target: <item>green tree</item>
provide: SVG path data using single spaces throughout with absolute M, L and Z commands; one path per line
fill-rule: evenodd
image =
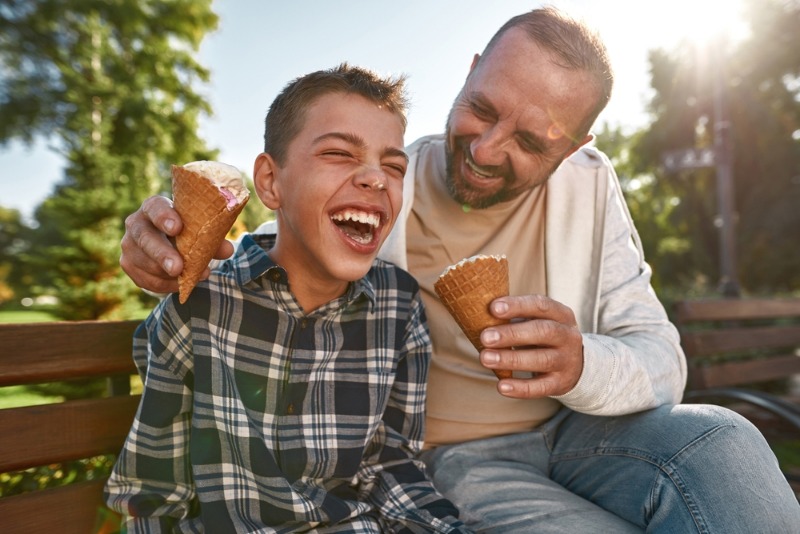
M 25 286 L 30 284 L 31 280 L 27 278 L 19 260 L 20 256 L 26 252 L 30 245 L 30 235 L 31 229 L 24 223 L 19 210 L 0 207 L 0 306 L 16 297 L 20 297 Z
M 216 27 L 217 17 L 210 9 L 211 0 L 85 0 L 77 3 L 54 0 L 3 0 L 0 7 L 0 146 L 15 138 L 29 143 L 41 136 L 54 142 L 66 160 L 64 177 L 51 197 L 36 209 L 37 228 L 33 246 L 26 258 L 30 268 L 48 274 L 39 280 L 38 292 L 56 294 L 61 302 L 59 313 L 68 319 L 128 317 L 142 293 L 121 273 L 118 260 L 124 217 L 138 207 L 144 198 L 165 188 L 170 164 L 216 157 L 197 135 L 199 116 L 212 113 L 209 105 L 194 87 L 208 80 L 210 73 L 192 58 L 205 35 Z
M 656 93 L 649 107 L 655 120 L 634 142 L 633 150 L 638 156 L 635 173 L 651 173 L 655 179 L 652 198 L 672 199 L 675 203 L 667 222 L 681 240 L 671 272 L 682 285 L 704 279 L 714 283 L 719 279 L 719 234 L 717 227 L 716 177 L 714 168 L 666 172 L 662 164 L 662 157 L 671 150 L 691 148 L 711 148 L 723 127 L 727 130 L 732 147 L 738 274 L 742 286 L 747 291 L 768 293 L 796 290 L 800 285 L 800 248 L 796 247 L 800 223 L 800 140 L 800 32 L 800 3 L 775 0 L 746 0 L 750 36 L 739 43 L 719 39 L 706 49 L 686 44 L 671 52 L 660 50 L 650 52 L 651 84 Z M 720 65 L 725 67 L 721 82 L 723 93 L 715 93 L 715 68 Z M 727 122 L 718 123 L 714 106 L 725 101 Z M 713 54 L 714 46 L 722 52 Z

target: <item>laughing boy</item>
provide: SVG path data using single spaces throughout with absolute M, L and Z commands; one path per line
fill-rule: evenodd
M 128 532 L 466 532 L 453 505 L 433 488 L 415 457 L 422 445 L 426 380 L 431 347 L 418 287 L 409 273 L 375 258 L 402 206 L 402 182 L 409 161 L 402 143 L 406 123 L 403 79 L 383 79 L 366 70 L 346 65 L 309 74 L 289 83 L 271 105 L 266 119 L 264 151 L 254 163 L 254 184 L 259 199 L 276 214 L 277 234 L 249 234 L 240 241 L 236 253 L 196 287 L 183 306 L 175 293 L 161 302 L 135 333 L 134 356 L 145 386 L 138 414 L 109 481 L 106 496 L 110 506 L 126 516 Z

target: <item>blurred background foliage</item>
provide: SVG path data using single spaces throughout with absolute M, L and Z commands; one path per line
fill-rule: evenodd
M 669 171 L 664 164 L 664 155 L 674 150 L 713 148 L 721 125 L 727 128 L 731 150 L 736 260 L 738 279 L 743 294 L 775 295 L 796 293 L 800 288 L 800 138 L 800 26 L 800 1 L 746 0 L 746 20 L 750 27 L 750 37 L 734 46 L 721 37 L 703 47 L 685 45 L 673 50 L 651 50 L 649 56 L 653 96 L 648 106 L 652 121 L 648 127 L 628 135 L 607 126 L 596 131 L 598 147 L 612 158 L 624 188 L 627 201 L 642 238 L 648 261 L 654 268 L 654 284 L 662 300 L 716 294 L 720 277 L 720 224 L 714 167 Z M 718 123 L 715 111 L 717 95 L 714 76 L 722 64 L 724 76 L 719 82 L 724 95 L 725 123 Z
M 18 307 L 22 298 L 49 302 L 47 312 L 60 319 L 105 319 L 141 317 L 154 303 L 122 274 L 118 261 L 124 219 L 150 195 L 169 190 L 169 164 L 217 157 L 217 151 L 197 135 L 199 119 L 213 112 L 198 90 L 211 74 L 195 60 L 200 42 L 218 23 L 209 0 L 136 1 L 132 0 L 89 0 L 66 3 L 59 0 L 4 0 L 0 9 L 0 148 L 13 140 L 30 143 L 40 137 L 56 138 L 66 165 L 62 181 L 36 211 L 34 223 L 26 224 L 17 211 L 0 207 L 0 309 Z M 720 232 L 714 167 L 671 171 L 664 166 L 664 155 L 675 150 L 713 147 L 718 130 L 715 115 L 714 66 L 725 65 L 724 89 L 732 157 L 737 270 L 741 293 L 770 295 L 796 293 L 800 287 L 800 36 L 800 3 L 792 0 L 746 0 L 750 37 L 734 44 L 720 40 L 704 47 L 687 43 L 670 50 L 652 50 L 649 55 L 651 78 L 650 125 L 634 133 L 604 124 L 596 125 L 597 146 L 613 159 L 654 273 L 654 284 L 662 300 L 716 294 L 720 277 Z M 252 229 L 271 215 L 259 202 L 249 202 L 233 233 Z
M 197 136 L 199 117 L 213 113 L 208 103 L 197 91 L 199 84 L 208 81 L 210 73 L 194 59 L 204 35 L 216 28 L 218 17 L 211 11 L 210 0 L 174 0 L 169 2 L 129 0 L 66 2 L 58 0 L 3 0 L 0 13 L 0 147 L 14 140 L 31 143 L 38 137 L 54 138 L 66 164 L 63 178 L 54 191 L 35 211 L 35 224 L 28 228 L 14 210 L 0 209 L 0 302 L 17 302 L 22 298 L 50 297 L 52 314 L 63 320 L 137 318 L 153 301 L 133 285 L 119 268 L 119 242 L 124 231 L 124 217 L 138 208 L 144 198 L 169 189 L 169 165 L 217 157 L 217 152 Z
M 212 74 L 195 60 L 199 44 L 219 23 L 209 0 L 81 0 L 0 0 L 0 150 L 14 140 L 29 144 L 42 137 L 54 142 L 65 162 L 64 176 L 49 198 L 39 205 L 30 224 L 0 202 L 0 308 L 12 321 L 140 318 L 155 302 L 131 283 L 119 267 L 119 246 L 125 220 L 148 196 L 169 190 L 170 164 L 217 157 L 217 151 L 197 135 L 199 120 L 213 111 L 198 91 Z M 720 277 L 720 232 L 714 167 L 671 170 L 664 165 L 664 155 L 672 151 L 715 147 L 717 129 L 715 72 L 721 61 L 726 69 L 722 80 L 732 161 L 738 282 L 744 295 L 786 295 L 800 292 L 800 23 L 800 3 L 796 0 L 746 0 L 750 38 L 734 45 L 721 41 L 702 47 L 687 43 L 672 50 L 651 50 L 649 55 L 652 91 L 650 125 L 632 133 L 606 124 L 596 124 L 597 146 L 612 158 L 654 274 L 653 284 L 669 310 L 671 300 L 718 294 Z M 0 475 L 0 495 L 106 476 L 114 460 L 109 456 Z M 76 393 L 103 395 L 103 382 L 61 383 L 37 388 L 0 388 L 0 405 L 7 406 L 70 398 Z M 250 201 L 234 227 L 232 238 L 272 216 L 260 202 Z M 14 315 L 23 301 L 40 303 L 37 312 Z

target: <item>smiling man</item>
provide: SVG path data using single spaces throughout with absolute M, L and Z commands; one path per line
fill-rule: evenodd
M 410 158 L 405 184 L 403 212 L 379 255 L 408 269 L 420 282 L 434 346 L 428 392 L 424 460 L 438 490 L 458 506 L 467 525 L 483 532 L 619 533 L 624 532 L 793 532 L 800 523 L 800 508 L 764 438 L 743 417 L 718 406 L 679 405 L 686 378 L 685 358 L 676 331 L 650 285 L 650 272 L 610 161 L 588 145 L 591 126 L 609 99 L 613 77 L 603 43 L 582 24 L 549 7 L 513 17 L 496 33 L 481 56 L 475 56 L 448 119 L 445 135 L 425 137 L 406 148 Z M 479 355 L 435 295 L 432 285 L 447 266 L 475 254 L 508 256 L 511 296 L 493 301 L 490 311 L 510 324 L 485 329 L 480 340 L 485 348 Z M 179 231 L 180 221 L 165 199 L 151 198 L 129 220 L 120 264 L 138 285 L 157 291 L 172 291 L 181 260 L 164 237 Z M 515 377 L 497 380 L 491 369 L 513 369 Z

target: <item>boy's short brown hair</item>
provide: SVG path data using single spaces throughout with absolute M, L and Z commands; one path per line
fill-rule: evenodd
M 266 116 L 264 136 L 264 152 L 270 154 L 279 166 L 284 164 L 290 142 L 297 136 L 303 125 L 307 108 L 319 97 L 332 93 L 358 94 L 396 114 L 401 118 L 404 130 L 407 124 L 406 111 L 408 102 L 405 92 L 405 76 L 391 77 L 381 77 L 367 69 L 343 63 L 331 69 L 316 71 L 300 77 L 288 83 L 273 101 Z

